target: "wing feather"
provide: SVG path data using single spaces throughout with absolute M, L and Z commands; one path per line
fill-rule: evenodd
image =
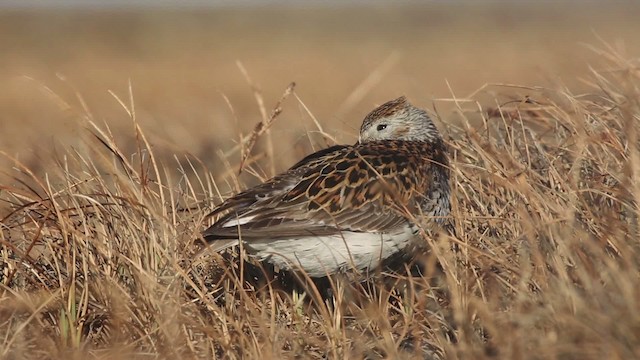
M 203 233 L 205 239 L 210 240 L 238 238 L 239 233 L 243 240 L 297 237 L 334 234 L 344 231 L 369 232 L 383 232 L 407 223 L 407 212 L 417 211 L 424 196 L 428 192 L 433 181 L 433 166 L 447 166 L 433 162 L 433 144 L 402 141 L 386 141 L 344 146 L 336 146 L 310 155 L 285 172 L 258 186 L 238 194 L 225 202 L 211 214 L 227 213 Z M 232 223 L 237 226 L 223 226 Z

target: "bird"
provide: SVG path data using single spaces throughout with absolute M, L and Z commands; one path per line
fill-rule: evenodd
M 305 157 L 287 170 L 264 182 L 230 197 L 208 215 L 220 217 L 202 233 L 202 238 L 217 252 L 241 242 L 250 256 L 288 271 L 304 271 L 310 278 L 319 278 L 350 270 L 365 271 L 377 268 L 383 260 L 408 249 L 419 236 L 421 226 L 419 219 L 430 225 L 443 225 L 450 211 L 450 175 L 447 147 L 438 129 L 425 111 L 412 105 L 404 95 L 379 106 L 365 116 L 361 126 L 357 143 L 353 145 L 335 145 L 318 151 Z

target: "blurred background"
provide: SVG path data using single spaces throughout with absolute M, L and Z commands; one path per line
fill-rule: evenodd
M 338 142 L 354 142 L 362 117 L 378 104 L 404 94 L 415 104 L 439 112 L 439 127 L 449 120 L 455 105 L 445 99 L 473 97 L 489 107 L 497 104 L 493 97 L 498 93 L 520 98 L 534 92 L 529 88 L 498 85 L 512 84 L 570 90 L 574 95 L 591 88 L 583 82 L 591 67 L 603 70 L 602 56 L 592 49 L 609 47 L 632 58 L 640 53 L 640 5 L 636 2 L 582 1 L 561 2 L 489 1 L 377 2 L 353 1 L 275 2 L 259 1 L 5 1 L 0 4 L 0 149 L 43 174 L 56 155 L 80 147 L 87 119 L 109 127 L 120 145 L 133 150 L 133 122 L 112 94 L 129 104 L 131 87 L 137 120 L 158 154 L 170 167 L 173 154 L 190 153 L 199 157 L 214 172 L 221 166 L 219 150 L 227 151 L 263 117 L 241 67 L 259 89 L 269 112 L 289 83 L 296 81 L 296 94 L 285 101 L 284 110 L 273 126 L 275 170 L 282 170 L 303 155 L 326 143 L 306 131 L 318 130 L 305 107 Z M 238 164 L 239 153 L 229 155 L 228 162 Z M 265 148 L 262 141 L 255 150 L 256 156 Z M 10 172 L 7 159 L 1 159 L 4 170 Z

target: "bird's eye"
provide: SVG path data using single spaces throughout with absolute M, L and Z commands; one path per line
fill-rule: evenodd
M 385 124 L 379 124 L 377 127 L 377 131 L 381 131 L 387 128 L 387 125 Z

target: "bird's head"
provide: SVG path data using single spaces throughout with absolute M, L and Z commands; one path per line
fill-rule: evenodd
M 440 134 L 435 125 L 425 111 L 410 104 L 404 96 L 403 96 L 385 103 L 370 112 L 365 118 L 361 127 L 358 142 L 361 143 L 373 141 L 390 140 L 423 141 L 426 142 L 435 142 L 442 139 Z

